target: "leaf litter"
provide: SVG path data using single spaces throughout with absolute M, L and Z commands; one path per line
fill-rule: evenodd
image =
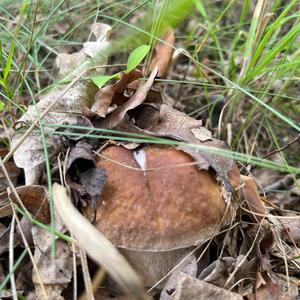
M 91 128 L 80 132 L 87 135 L 97 128 L 114 130 L 134 134 L 168 138 L 174 141 L 222 149 L 227 149 L 225 143 L 213 137 L 212 133 L 204 127 L 201 121 L 194 119 L 164 103 L 161 93 L 154 86 L 155 77 L 167 77 L 173 51 L 168 45 L 157 43 L 150 64 L 151 73 L 146 81 L 141 80 L 144 73 L 136 69 L 129 69 L 117 76 L 118 82 L 98 88 L 88 80 L 77 81 L 58 102 L 54 109 L 43 118 L 43 124 L 55 124 L 55 126 L 43 126 L 50 160 L 53 167 L 54 180 L 67 185 L 67 190 L 55 183 L 54 196 L 56 215 L 55 229 L 63 233 L 70 232 L 74 234 L 76 246 L 82 247 L 93 260 L 104 267 L 119 286 L 139 299 L 150 299 L 145 294 L 139 277 L 124 258 L 112 244 L 84 218 L 69 200 L 70 194 L 77 208 L 93 223 L 95 216 L 90 218 L 88 212 L 91 207 L 93 214 L 97 214 L 97 206 L 108 177 L 106 170 L 97 168 L 96 149 L 100 155 L 105 146 L 115 143 L 108 139 L 102 143 L 86 137 L 69 137 L 70 133 L 78 133 L 77 125 Z M 299 219 L 293 215 L 286 215 L 271 208 L 263 203 L 254 180 L 240 175 L 233 159 L 181 145 L 172 147 L 189 154 L 199 169 L 207 172 L 215 178 L 220 190 L 224 189 L 234 197 L 229 200 L 240 202 L 236 216 L 236 226 L 211 238 L 207 245 L 208 253 L 212 255 L 200 269 L 197 265 L 198 255 L 193 255 L 171 273 L 169 278 L 158 291 L 161 299 L 243 299 L 286 299 L 297 295 L 295 279 L 299 257 Z M 70 244 L 60 239 L 56 240 L 56 257 L 51 254 L 52 233 L 28 222 L 35 253 L 34 258 L 41 275 L 42 283 L 33 270 L 30 284 L 22 285 L 29 299 L 41 299 L 43 292 L 41 284 L 45 286 L 50 299 L 64 299 L 63 292 L 71 288 L 73 277 L 73 258 Z M 24 205 L 35 220 L 47 224 L 49 220 L 49 201 L 43 177 L 45 166 L 44 147 L 40 131 L 36 130 L 31 133 L 14 154 L 15 165 L 7 166 L 14 184 L 17 184 L 21 167 L 24 171 L 26 185 L 15 188 Z M 71 54 L 59 54 L 56 60 L 60 76 L 66 76 L 85 63 L 108 46 L 109 26 L 104 24 L 94 24 L 92 29 L 97 41 L 85 43 L 81 51 Z M 64 88 L 62 84 L 41 97 L 37 105 L 29 107 L 26 113 L 16 123 L 12 146 L 17 144 L 26 128 L 37 119 L 37 111 L 41 112 L 53 102 Z M 142 172 L 148 172 L 147 154 L 144 150 L 145 144 L 120 142 L 116 145 L 133 152 L 133 158 Z M 5 253 L 8 249 L 7 233 L 9 228 L 4 219 L 0 229 L 1 252 Z M 174 32 L 170 28 L 161 39 L 174 46 Z M 57 156 L 59 152 L 64 158 L 64 171 L 58 163 Z M 1 180 L 1 192 L 7 188 L 7 183 L 2 175 Z M 100 75 L 102 71 L 91 70 L 88 76 Z M 120 291 L 115 285 L 111 293 L 120 296 Z M 14 194 L 10 192 L 10 199 L 17 204 Z M 105 54 L 102 58 L 102 64 L 106 64 L 107 58 Z M 161 181 L 161 190 L 167 188 Z M 1 263 L 0 276 L 4 277 Z M 290 271 L 290 278 L 286 272 L 287 267 Z M 163 267 L 159 264 L 152 269 Z M 63 124 L 74 128 L 65 128 Z M 15 248 L 20 243 L 16 240 Z M 294 188 L 294 196 L 298 190 Z M 1 218 L 8 217 L 4 213 Z

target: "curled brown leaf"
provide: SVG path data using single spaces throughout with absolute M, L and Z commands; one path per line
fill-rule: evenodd
M 126 101 L 128 97 L 125 97 L 123 94 L 128 84 L 142 77 L 142 72 L 135 69 L 128 73 L 121 73 L 121 77 L 115 84 L 106 86 L 100 89 L 95 96 L 95 101 L 91 108 L 91 112 L 95 113 L 103 118 L 107 115 L 108 108 L 113 104 L 121 105 Z
M 157 65 L 158 69 L 158 76 L 162 78 L 166 77 L 168 73 L 170 66 L 171 61 L 174 50 L 172 47 L 174 45 L 175 41 L 175 36 L 174 32 L 172 28 L 169 28 L 161 38 L 165 43 L 159 42 L 155 46 L 153 55 L 150 63 L 149 70 L 152 71 Z
M 159 69 L 155 68 L 150 75 L 147 81 L 137 89 L 133 96 L 126 102 L 122 105 L 118 107 L 109 115 L 102 121 L 98 125 L 99 127 L 111 129 L 115 127 L 123 120 L 125 116 L 128 111 L 133 109 L 142 104 L 146 98 L 148 93 L 150 90 L 154 82 L 154 80 L 157 74 L 158 70 Z

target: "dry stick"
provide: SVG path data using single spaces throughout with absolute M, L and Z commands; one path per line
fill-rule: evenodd
M 10 235 L 9 242 L 9 270 L 11 274 L 10 278 L 13 300 L 18 300 L 17 291 L 15 282 L 15 278 L 13 270 L 14 262 L 14 239 L 15 221 L 15 215 L 13 215 L 11 223 Z
M 95 300 L 95 298 L 93 294 L 93 291 L 91 279 L 88 267 L 87 256 L 86 258 L 86 253 L 80 246 L 79 250 L 81 261 L 83 275 L 85 287 L 86 297 L 87 300 Z
M 276 153 L 281 152 L 286 149 L 293 144 L 299 140 L 300 140 L 300 134 L 298 134 L 295 138 L 282 147 L 269 153 L 262 157 L 265 158 L 263 159 L 267 158 L 272 155 Z
M 273 155 L 274 154 L 278 153 L 283 151 L 295 143 L 299 140 L 300 140 L 300 135 L 299 133 L 296 137 L 285 145 L 278 149 L 274 150 L 267 154 L 263 156 L 263 159 L 267 158 Z M 254 166 L 251 168 L 251 172 L 252 171 L 258 166 Z
M 77 300 L 78 299 L 77 296 L 77 277 L 76 254 L 75 244 L 73 242 L 72 245 L 72 250 L 73 254 L 72 252 L 73 262 L 73 300 Z M 71 233 L 71 237 L 74 238 L 72 234 Z
M 11 203 L 11 206 L 19 228 L 20 232 L 22 238 L 29 255 L 38 278 L 42 291 L 44 295 L 45 299 L 47 299 L 47 293 L 46 291 L 37 267 L 31 250 L 24 234 L 18 217 L 15 210 L 13 203 Z M 6 168 L 1 158 L 0 159 L 0 166 L 2 169 L 9 186 L 11 189 L 20 205 L 25 212 L 29 219 L 29 220 L 33 220 L 31 216 L 23 204 L 11 180 L 8 173 Z
M 106 270 L 102 267 L 100 267 L 97 272 L 92 279 L 92 285 L 93 293 L 97 292 L 98 289 L 100 285 L 103 281 L 106 275 Z M 79 298 L 79 300 L 85 300 L 87 299 L 86 292 L 83 292 Z M 77 300 L 77 299 L 78 298 L 74 299 Z
M 5 163 L 12 157 L 14 153 L 21 145 L 39 123 L 51 110 L 58 102 L 70 89 L 85 73 L 88 70 L 85 70 L 82 72 L 77 76 L 66 86 L 52 103 L 41 113 L 39 118 L 37 118 L 22 136 L 16 144 L 14 148 L 10 150 L 3 160 L 3 163 Z

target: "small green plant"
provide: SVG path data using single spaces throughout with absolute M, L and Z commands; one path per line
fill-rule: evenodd
M 150 47 L 149 45 L 141 45 L 133 50 L 129 55 L 127 62 L 127 67 L 125 71 L 124 69 L 124 73 L 128 73 L 137 67 L 143 60 L 147 55 L 149 53 Z M 120 75 L 118 73 L 111 75 L 107 75 L 97 76 L 91 77 L 92 81 L 97 85 L 99 89 L 103 87 L 109 80 L 114 79 L 119 79 Z

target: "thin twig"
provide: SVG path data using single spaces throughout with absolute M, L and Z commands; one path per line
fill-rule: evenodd
M 72 248 L 73 265 L 73 300 L 77 300 L 77 272 L 76 255 L 76 251 L 75 244 L 73 243 L 71 244 Z M 71 235 L 73 239 L 73 235 L 71 233 Z
M 13 300 L 18 300 L 17 291 L 15 282 L 15 278 L 13 270 L 14 264 L 14 239 L 15 221 L 15 215 L 13 215 L 11 223 L 10 235 L 9 242 L 9 270 L 11 274 L 10 278 L 12 295 L 13 296 Z
M 83 275 L 85 287 L 86 297 L 87 300 L 95 300 L 95 298 L 93 294 L 93 291 L 91 279 L 89 272 L 86 254 L 86 253 L 80 246 L 79 250 L 81 261 Z
M 262 157 L 265 158 L 263 159 L 267 158 L 276 153 L 281 152 L 286 149 L 299 140 L 300 140 L 300 134 L 298 134 L 295 138 L 282 147 L 276 150 L 274 150 Z

